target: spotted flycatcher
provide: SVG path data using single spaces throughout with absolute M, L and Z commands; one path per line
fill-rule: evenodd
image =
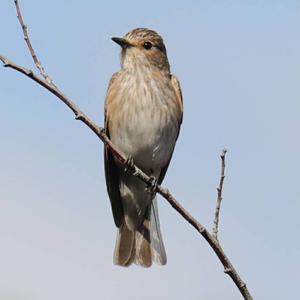
M 125 156 L 129 157 L 141 170 L 161 184 L 168 168 L 179 132 L 182 119 L 183 109 L 182 96 L 179 83 L 176 77 L 170 73 L 170 67 L 165 46 L 162 37 L 154 31 L 143 28 L 138 28 L 131 31 L 121 38 L 115 37 L 111 39 L 121 46 L 121 70 L 113 75 L 110 81 L 105 102 L 105 127 L 106 133 L 113 143 Z M 105 170 L 107 189 L 111 203 L 114 220 L 118 230 L 114 256 L 114 263 L 121 266 L 128 266 L 133 262 L 144 267 L 150 267 L 154 261 L 161 265 L 166 264 L 167 259 L 160 228 L 157 205 L 153 189 L 149 192 L 145 183 L 124 170 L 123 166 L 115 159 L 109 150 L 105 147 Z

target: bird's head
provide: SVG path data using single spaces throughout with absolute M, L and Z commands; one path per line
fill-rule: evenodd
M 124 37 L 114 37 L 111 39 L 122 47 L 121 56 L 121 60 L 122 68 L 126 69 L 135 70 L 140 68 L 159 69 L 163 71 L 170 72 L 170 69 L 165 46 L 162 38 L 159 34 L 152 30 L 144 28 L 137 28 L 127 33 Z

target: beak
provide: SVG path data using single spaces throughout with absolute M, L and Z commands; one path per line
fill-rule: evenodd
M 122 47 L 122 49 L 125 49 L 131 45 L 129 43 L 126 39 L 118 37 L 112 37 L 111 39 Z

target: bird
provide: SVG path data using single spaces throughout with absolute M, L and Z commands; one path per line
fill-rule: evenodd
M 183 105 L 182 94 L 179 82 L 175 75 L 171 74 L 165 45 L 161 36 L 153 30 L 145 28 L 135 28 L 122 37 L 111 37 L 121 48 L 121 69 L 112 75 L 108 87 L 105 100 L 105 132 L 117 149 L 128 158 L 128 163 L 134 164 L 153 179 L 154 187 L 162 183 L 169 165 L 180 130 L 183 114 Z M 115 265 L 126 267 L 133 263 L 146 268 L 153 264 L 164 265 L 168 262 L 160 228 L 155 189 L 150 187 L 132 174 L 116 159 L 105 145 L 104 152 L 104 165 L 107 191 L 110 199 L 113 217 L 117 229 L 117 234 L 113 261 Z

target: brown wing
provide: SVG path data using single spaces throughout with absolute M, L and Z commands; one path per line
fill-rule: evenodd
M 180 112 L 178 120 L 178 131 L 176 139 L 177 139 L 180 131 L 180 127 L 182 122 L 183 116 L 183 99 L 179 81 L 178 80 L 175 75 L 170 74 L 171 78 L 170 77 L 172 88 L 173 86 L 176 95 L 176 99 Z M 170 163 L 171 158 L 173 154 L 174 148 L 173 149 L 173 150 L 169 160 L 167 164 L 162 169 L 160 175 L 158 179 L 158 184 L 161 184 L 165 176 L 167 170 Z
M 104 152 L 104 157 L 105 173 L 107 190 L 109 195 L 110 200 L 114 219 L 116 226 L 118 227 L 122 224 L 124 215 L 123 210 L 120 193 L 119 183 L 120 183 L 118 166 L 116 164 L 112 154 L 105 145 Z M 106 97 L 106 105 L 108 100 L 110 96 L 111 87 L 118 75 L 118 73 L 115 73 L 110 80 L 108 89 Z M 105 131 L 106 135 L 110 138 L 109 129 L 109 119 L 105 108 Z

